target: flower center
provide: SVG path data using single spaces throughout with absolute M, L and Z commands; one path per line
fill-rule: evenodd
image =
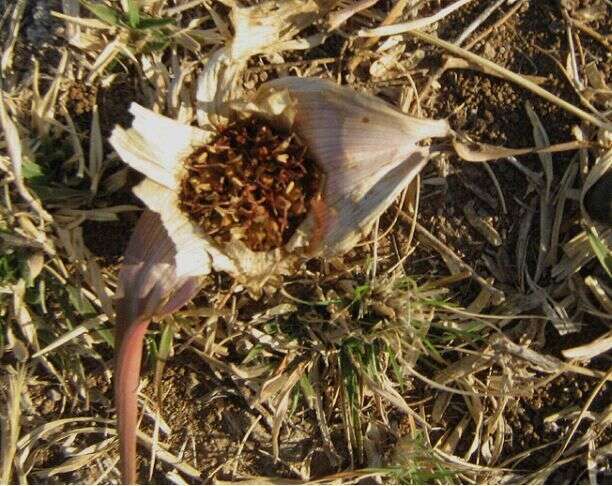
M 222 129 L 214 141 L 195 150 L 185 161 L 186 172 L 181 182 L 180 207 L 190 218 L 218 243 L 225 243 L 233 239 L 242 240 L 252 251 L 268 251 L 286 244 L 310 209 L 311 199 L 317 195 L 322 178 L 318 166 L 306 156 L 306 148 L 294 133 L 283 133 L 264 121 L 252 117 L 246 120 L 237 121 Z

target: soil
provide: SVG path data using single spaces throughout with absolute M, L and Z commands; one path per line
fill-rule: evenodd
M 536 390 L 532 397 L 518 400 L 505 412 L 505 417 L 514 432 L 513 440 L 508 441 L 508 446 L 504 452 L 510 457 L 523 451 L 548 443 L 554 442 L 568 433 L 573 421 L 562 418 L 554 421 L 546 419 L 556 413 L 575 407 L 580 410 L 598 384 L 597 380 L 587 377 L 568 376 L 562 375 L 544 386 Z M 531 454 L 521 463 L 521 467 L 527 469 L 536 469 L 544 465 L 560 445 L 556 443 L 546 451 L 539 454 Z M 589 410 L 596 413 L 601 413 L 609 403 L 610 386 L 606 383 L 597 395 Z M 575 433 L 579 435 L 587 430 L 589 421 L 584 421 Z M 610 440 L 612 431 L 608 429 L 600 439 L 604 443 Z
M 258 475 L 264 470 L 284 476 L 288 473 L 287 469 L 256 452 L 261 448 L 266 448 L 270 440 L 269 430 L 258 424 L 255 425 L 236 464 L 231 460 L 238 455 L 241 441 L 256 419 L 256 415 L 250 413 L 248 405 L 239 398 L 219 392 L 219 384 L 210 381 L 208 369 L 195 369 L 193 363 L 198 362 L 185 355 L 181 355 L 165 370 L 162 383 L 163 407 L 163 414 L 174 433 L 167 439 L 171 451 L 178 451 L 186 440 L 188 445 L 183 459 L 190 464 L 194 464 L 201 473 L 199 481 L 209 482 L 211 474 L 218 470 L 216 477 L 223 480 L 230 480 L 234 466 L 236 470 L 233 474 L 248 475 Z M 148 453 L 141 449 L 141 471 L 148 471 Z M 164 483 L 168 480 L 158 473 L 152 480 L 156 483 Z M 153 383 L 144 391 L 150 396 L 156 396 Z M 149 425 L 142 428 L 151 434 L 152 429 Z
M 117 264 L 127 247 L 131 233 L 136 224 L 139 213 L 133 212 L 128 212 L 118 215 L 119 220 L 110 222 L 101 222 L 88 220 L 83 223 L 83 236 L 85 244 L 95 258 L 101 262 L 104 267 L 110 267 Z M 133 197 L 129 199 L 129 204 L 141 204 L 136 198 Z
M 462 254 L 465 260 L 485 275 L 489 273 L 481 258 L 483 252 L 495 257 L 512 261 L 521 222 L 524 216 L 523 207 L 534 200 L 528 196 L 525 178 L 515 167 L 501 161 L 490 165 L 503 192 L 508 212 L 504 214 L 491 178 L 483 168 L 455 160 L 450 162 L 452 175 L 446 179 L 448 186 L 445 194 L 434 199 L 435 209 L 426 204 L 422 208 L 423 219 L 434 234 L 443 234 L 448 245 Z M 525 103 L 530 102 L 547 131 L 552 144 L 572 139 L 571 127 L 579 121 L 560 108 L 514 85 L 493 76 L 466 70 L 452 70 L 443 74 L 439 81 L 441 86 L 436 93 L 429 114 L 438 117 L 448 117 L 454 129 L 462 131 L 477 141 L 512 147 L 534 146 L 532 128 L 526 116 Z M 576 104 L 576 95 L 553 61 L 541 51 L 545 48 L 549 53 L 559 53 L 566 49 L 564 31 L 551 30 L 551 21 L 558 18 L 558 12 L 551 2 L 529 2 L 513 17 L 475 47 L 475 52 L 513 71 L 545 78 L 544 88 Z M 502 249 L 493 248 L 466 220 L 462 210 L 469 201 L 474 201 L 481 213 L 492 218 L 492 224 L 505 241 Z M 474 4 L 473 8 L 458 12 L 446 19 L 442 27 L 443 37 L 454 38 L 464 26 L 478 14 L 482 7 Z M 555 176 L 560 178 L 572 154 L 555 154 Z M 542 172 L 541 165 L 536 156 L 520 158 L 522 162 L 534 172 Z M 536 232 L 529 234 L 531 262 L 533 266 L 533 255 L 537 255 L 537 236 Z M 508 284 L 516 284 L 518 277 L 512 267 L 506 270 L 512 279 Z M 478 197 L 471 188 L 477 188 L 487 196 Z M 490 204 L 482 204 L 483 200 L 496 201 L 494 208 Z M 423 198 L 427 198 L 429 186 L 424 186 Z
M 109 87 L 99 87 L 80 81 L 73 81 L 65 91 L 65 104 L 79 132 L 87 137 L 84 147 L 88 143 L 92 120 L 92 109 L 97 105 L 99 109 L 99 121 L 106 154 L 111 150 L 108 139 L 112 131 L 117 125 L 127 128 L 131 123 L 132 117 L 128 109 L 132 102 L 142 102 L 135 88 L 132 76 L 122 75 Z M 137 221 L 140 212 L 122 212 L 117 215 L 118 221 L 104 222 L 87 220 L 82 224 L 85 244 L 95 257 L 105 266 L 116 265 L 127 246 L 131 232 Z M 101 206 L 110 205 L 131 205 L 139 207 L 143 206 L 139 199 L 132 194 L 132 188 L 142 180 L 142 175 L 128 167 L 124 186 L 117 192 L 107 197 L 98 197 L 96 204 Z M 110 173 L 124 167 L 120 160 L 115 160 L 105 172 Z
M 523 471 L 537 471 L 548 463 L 563 443 L 560 439 L 564 439 L 573 425 L 575 418 L 591 395 L 598 384 L 598 380 L 574 375 L 562 375 L 537 388 L 531 396 L 509 401 L 503 415 L 505 421 L 511 432 L 507 433 L 501 459 L 501 463 L 529 450 L 539 448 L 513 466 Z M 463 400 L 455 395 L 451 401 L 440 423 L 435 423 L 435 429 L 430 432 L 430 441 L 435 444 L 446 432 L 455 428 L 462 418 L 465 411 Z M 575 484 L 586 473 L 584 458 L 580 457 L 560 467 L 548 480 L 546 484 Z M 588 410 L 594 413 L 601 413 L 609 405 L 610 385 L 606 384 L 597 394 Z M 471 443 L 474 424 L 470 424 L 468 431 L 457 444 L 455 454 L 461 457 L 468 449 Z M 402 437 L 411 435 L 411 420 L 405 416 L 399 416 L 397 430 L 398 436 Z M 411 399 L 415 401 L 415 392 L 417 397 L 435 397 L 437 392 L 426 386 L 422 387 L 417 386 L 411 394 Z M 612 428 L 595 428 L 599 434 L 596 444 L 608 444 L 612 438 Z M 574 438 L 580 437 L 592 424 L 591 420 L 585 419 L 581 423 L 575 432 Z M 602 485 L 606 483 L 607 474 L 605 469 L 597 476 Z M 429 418 L 432 411 L 433 401 L 425 402 L 426 413 Z M 390 449 L 392 452 L 398 443 L 395 439 Z M 554 419 L 554 414 L 563 413 L 560 418 Z M 543 375 L 537 379 L 546 379 Z M 576 442 L 572 441 L 570 447 Z

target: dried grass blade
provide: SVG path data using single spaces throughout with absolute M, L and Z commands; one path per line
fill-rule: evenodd
M 454 453 L 456 448 L 464 433 L 468 427 L 471 421 L 471 418 L 469 414 L 465 414 L 456 426 L 451 430 L 446 433 L 438 442 L 435 447 L 447 453 L 452 454 Z
M 450 392 L 441 392 L 437 394 L 431 414 L 433 424 L 439 424 L 443 417 L 448 407 L 453 396 Z
M 376 4 L 379 0 L 359 0 L 355 3 L 347 6 L 330 14 L 328 18 L 328 27 L 330 31 L 336 29 L 353 16 L 362 11 Z
M 114 438 L 110 438 L 104 440 L 98 444 L 96 444 L 98 450 L 88 453 L 81 453 L 75 456 L 70 457 L 59 465 L 37 471 L 36 476 L 46 479 L 50 478 L 58 474 L 63 474 L 75 471 L 79 469 L 83 468 L 99 457 L 108 453 L 108 449 Z
M 425 228 L 417 222 L 416 227 L 419 233 L 420 238 L 427 244 L 434 248 L 442 255 L 444 255 L 453 261 L 459 267 L 464 270 L 469 272 L 471 277 L 479 283 L 483 287 L 488 289 L 493 296 L 495 302 L 498 303 L 502 302 L 505 298 L 504 293 L 500 290 L 494 287 L 486 280 L 478 274 L 475 271 L 472 267 L 467 264 L 449 248 L 445 245 Z M 412 224 L 413 218 L 405 212 L 401 210 L 399 218 L 408 224 Z
M 539 158 L 543 166 L 545 178 L 545 186 L 544 191 L 540 193 L 540 240 L 537 263 L 534 279 L 536 283 L 540 280 L 545 265 L 548 260 L 548 255 L 550 251 L 551 223 L 550 219 L 551 201 L 551 188 L 553 180 L 553 161 L 550 153 L 538 153 Z M 530 103 L 527 101 L 525 106 L 528 116 L 533 127 L 533 135 L 537 149 L 539 149 L 550 146 L 550 141 L 547 133 L 535 111 Z
M 7 373 L 5 376 L 7 383 L 8 395 L 5 402 L 5 409 L 0 417 L 0 423 L 2 424 L 0 436 L 0 443 L 1 447 L 0 458 L 1 465 L 0 470 L 0 484 L 11 484 L 12 469 L 14 464 L 14 458 L 17 451 L 21 417 L 21 406 L 20 401 L 26 385 L 27 375 L 27 370 L 25 366 L 20 365 L 15 373 Z
M 552 270 L 552 276 L 558 281 L 565 279 L 576 272 L 595 257 L 599 258 L 606 255 L 598 255 L 599 250 L 593 246 L 595 244 L 601 245 L 600 249 L 609 255 L 612 253 L 608 250 L 612 245 L 612 229 L 606 229 L 597 236 L 593 233 L 582 232 L 569 242 L 564 245 L 564 250 L 566 255 Z M 611 275 L 610 270 L 607 266 L 605 260 L 600 260 L 605 270 Z M 596 239 L 598 243 L 594 243 Z
M 68 63 L 68 50 L 63 50 L 61 59 L 57 68 L 55 76 L 51 85 L 44 96 L 45 97 L 41 97 L 38 91 L 39 83 L 39 75 L 38 62 L 34 61 L 34 78 L 33 82 L 34 94 L 34 101 L 32 104 L 32 113 L 33 123 L 39 135 L 46 135 L 54 121 L 55 109 L 64 72 Z
M 87 320 L 67 333 L 64 334 L 50 344 L 32 355 L 33 359 L 44 355 L 60 347 L 68 342 L 89 331 L 98 327 L 103 323 L 108 321 L 108 317 L 104 316 L 99 316 Z
M 469 355 L 459 360 L 452 363 L 445 368 L 436 372 L 433 378 L 434 381 L 439 384 L 444 385 L 470 375 L 483 369 L 492 361 L 492 355 L 489 350 L 484 350 L 478 355 Z
M 0 88 L 0 125 L 4 131 L 4 135 L 13 171 L 14 183 L 20 195 L 36 212 L 43 221 L 52 221 L 52 217 L 46 212 L 38 201 L 34 199 L 26 187 L 23 181 L 22 164 L 22 145 L 17 128 L 7 113 L 4 100 L 4 93 Z
M 291 389 L 287 389 L 281 396 L 281 398 L 274 411 L 272 431 L 272 450 L 274 460 L 278 462 L 280 453 L 279 440 L 280 430 L 288 409 Z
M 152 477 L 155 469 L 156 461 L 156 453 L 158 448 L 159 436 L 159 417 L 160 419 L 159 409 L 155 411 L 154 426 L 149 464 L 148 481 L 149 483 L 152 482 Z
M 587 344 L 580 346 L 568 349 L 562 351 L 563 356 L 568 359 L 589 360 L 595 357 L 608 352 L 612 347 L 612 332 L 609 332 L 604 335 Z
M 445 62 L 445 70 L 460 69 L 473 70 L 497 77 L 503 78 L 500 74 L 487 68 L 470 62 L 462 58 L 454 57 L 448 57 Z M 545 83 L 548 79 L 542 76 L 528 75 L 524 75 L 524 77 L 538 85 Z
M 164 320 L 156 359 L 154 381 L 154 386 L 159 403 L 158 406 L 161 408 L 162 403 L 161 382 L 165 365 L 171 354 L 173 349 L 173 338 L 175 330 L 174 324 L 170 317 Z
M 397 35 L 425 27 L 439 21 L 472 0 L 459 0 L 454 3 L 442 9 L 434 15 L 427 17 L 399 24 L 380 27 L 368 30 L 363 30 L 358 32 L 358 37 L 375 37 Z
M 583 184 L 581 192 L 580 200 L 582 215 L 587 222 L 591 224 L 591 219 L 584 206 L 584 199 L 587 193 L 612 167 L 612 150 L 608 150 L 601 156 L 596 159 L 595 163 L 589 172 Z
M 496 340 L 495 347 L 498 352 L 508 353 L 527 362 L 532 366 L 541 371 L 547 373 L 554 373 L 564 369 L 563 362 L 552 356 L 542 354 L 525 346 L 519 345 L 506 338 Z
M 454 138 L 452 143 L 455 150 L 462 159 L 469 162 L 486 162 L 521 155 L 550 153 L 570 151 L 589 147 L 591 144 L 587 142 L 575 141 L 552 145 L 541 148 L 533 147 L 516 149 L 475 142 L 466 142 L 462 141 L 458 138 Z
M 78 160 L 77 178 L 83 178 L 85 173 L 86 165 L 85 155 L 75 124 L 66 107 L 62 105 L 62 113 L 66 120 L 68 124 L 68 129 L 70 136 L 70 138 L 74 152 L 77 156 Z
M 603 282 L 598 278 L 590 275 L 584 279 L 585 284 L 590 290 L 602 307 L 606 313 L 610 316 L 612 316 L 612 302 L 610 299 L 612 295 L 612 289 Z
M 107 419 L 103 419 L 99 417 L 89 416 L 82 417 L 74 417 L 56 420 L 55 421 L 46 423 L 23 435 L 18 441 L 17 446 L 21 453 L 27 455 L 31 446 L 38 440 L 42 438 L 46 438 L 51 432 L 62 427 L 67 424 L 74 422 L 93 422 L 102 423 L 110 425 L 114 421 Z M 19 465 L 23 465 L 23 461 L 20 461 Z M 23 460 L 23 455 L 21 457 Z
M 98 56 L 92 67 L 87 79 L 88 84 L 92 83 L 116 57 L 122 50 L 125 46 L 120 40 L 119 38 L 116 38 L 108 44 Z
M 80 4 L 78 0 L 62 0 L 62 9 L 65 15 L 69 17 L 76 18 L 80 18 Z M 78 44 L 81 29 L 78 23 L 67 22 L 66 23 L 66 35 L 69 40 L 69 42 Z M 50 13 L 53 15 L 54 12 Z
M 422 426 L 427 429 L 432 428 L 425 420 L 409 406 L 401 395 L 388 383 L 380 384 L 368 375 L 368 374 L 356 360 L 353 360 L 353 365 L 358 371 L 366 386 L 374 393 L 380 396 L 411 417 Z
M 332 466 L 336 466 L 340 458 L 331 440 L 331 433 L 327 421 L 326 415 L 323 406 L 320 374 L 319 369 L 319 364 L 318 360 L 314 364 L 311 372 L 313 391 L 313 397 L 315 411 L 319 427 L 321 433 L 326 454 Z
M 558 193 L 557 202 L 555 208 L 555 214 L 551 232 L 550 250 L 547 264 L 551 266 L 557 263 L 558 256 L 560 233 L 561 226 L 563 219 L 565 204 L 568 198 L 568 193 L 574 182 L 575 178 L 578 173 L 579 165 L 574 159 L 567 169 L 562 179 Z
M 6 72 L 12 67 L 13 57 L 13 50 L 19 34 L 20 26 L 27 2 L 26 0 L 18 0 L 15 5 L 12 15 L 8 38 L 6 40 L 4 44 L 2 56 L 0 63 L 0 70 L 3 76 L 6 76 Z
M 103 140 L 100 125 L 98 106 L 94 105 L 92 112 L 92 118 L 90 134 L 89 159 L 89 175 L 91 179 L 91 184 L 90 189 L 93 195 L 97 193 L 101 177 L 102 177 L 104 156 L 103 147 Z
M 582 420 L 592 404 L 594 400 L 612 376 L 612 369 L 610 369 L 593 390 L 584 404 L 579 415 L 575 421 L 572 427 L 566 436 L 562 446 L 555 453 L 548 463 L 548 466 L 553 466 L 560 459 L 567 448 L 572 438 L 576 432 Z
M 577 20 L 569 16 L 565 17 L 576 27 L 584 32 L 599 42 L 610 52 L 612 52 L 612 45 L 609 41 L 610 36 L 603 35 L 590 27 L 584 23 Z
M 168 464 L 182 473 L 194 479 L 201 480 L 201 474 L 197 469 L 181 460 L 181 459 L 162 448 L 158 445 L 156 455 L 158 459 Z M 153 446 L 153 439 L 139 431 L 137 434 L 138 441 L 150 450 Z
M 484 23 L 504 2 L 505 4 L 505 0 L 498 0 L 489 5 L 473 22 L 469 24 L 467 28 L 458 36 L 454 42 L 454 44 L 458 45 L 462 45 L 478 27 Z
M 395 2 L 380 26 L 385 26 L 393 24 L 399 17 L 401 17 L 405 9 L 408 4 L 408 0 L 399 0 Z M 375 45 L 378 40 L 378 37 L 369 37 L 371 38 L 364 39 L 363 42 L 359 42 L 359 39 L 354 40 L 354 48 L 361 47 L 365 51 Z M 359 53 L 353 57 L 349 63 L 349 71 L 353 72 L 363 59 L 364 53 Z

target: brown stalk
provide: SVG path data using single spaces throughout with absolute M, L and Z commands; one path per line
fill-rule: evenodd
M 137 394 L 141 365 L 143 340 L 150 321 L 144 320 L 136 323 L 118 322 L 116 330 L 116 341 L 118 348 L 115 364 L 115 402 L 117 417 L 117 429 L 119 438 L 120 460 L 120 467 L 123 484 L 135 484 L 137 479 L 136 462 L 136 437 L 138 412 L 137 407 Z

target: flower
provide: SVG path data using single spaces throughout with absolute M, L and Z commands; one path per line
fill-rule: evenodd
M 133 191 L 147 207 L 132 235 L 120 273 L 116 313 L 117 328 L 115 393 L 123 482 L 134 483 L 136 478 L 137 389 L 143 338 L 150 320 L 169 314 L 185 304 L 197 293 L 202 277 L 213 271 L 226 272 L 256 295 L 270 279 L 289 273 L 306 258 L 341 254 L 351 248 L 372 226 L 374 222 L 427 163 L 430 148 L 417 145 L 423 139 L 448 136 L 450 129 L 446 120 L 425 120 L 406 116 L 381 100 L 320 79 L 287 77 L 265 83 L 248 99 L 240 99 L 236 78 L 249 56 L 287 41 L 297 28 L 283 28 L 290 18 L 304 27 L 319 4 L 311 0 L 293 0 L 291 4 L 302 6 L 302 15 L 295 16 L 296 8 L 270 9 L 269 3 L 233 12 L 236 34 L 232 45 L 221 48 L 211 56 L 200 77 L 198 89 L 198 127 L 187 125 L 160 115 L 137 104 L 132 104 L 130 110 L 134 117 L 131 129 L 115 128 L 109 141 L 124 162 L 147 177 Z M 216 241 L 198 227 L 180 207 L 180 186 L 186 170 L 185 163 L 196 150 L 214 141 L 220 128 L 239 117 L 257 117 L 299 137 L 325 177 L 319 198 L 312 203 L 310 212 L 283 246 L 267 251 L 252 251 L 239 237 L 225 242 Z M 262 43 L 245 43 L 247 28 L 260 29 Z
M 325 175 L 322 199 L 325 214 L 323 231 L 316 231 L 317 213 L 310 214 L 283 249 L 257 252 L 250 250 L 241 240 L 235 240 L 223 245 L 214 241 L 193 223 L 179 207 L 180 182 L 185 172 L 184 162 L 193 151 L 215 139 L 213 133 L 166 118 L 136 104 L 130 107 L 135 120 L 129 130 L 116 127 L 109 141 L 123 160 L 147 178 L 133 190 L 147 207 L 158 215 L 176 249 L 175 262 L 177 275 L 195 277 L 208 274 L 212 269 L 226 272 L 255 292 L 260 289 L 267 276 L 290 271 L 301 250 L 311 247 L 313 232 L 319 235 L 315 255 L 330 256 L 339 254 L 352 247 L 369 229 L 371 225 L 424 166 L 428 159 L 428 148 L 416 145 L 421 139 L 447 136 L 449 129 L 445 120 L 424 120 L 406 116 L 380 100 L 320 79 L 302 78 L 281 78 L 263 85 L 250 101 L 229 103 L 234 115 L 260 117 L 298 135 Z

